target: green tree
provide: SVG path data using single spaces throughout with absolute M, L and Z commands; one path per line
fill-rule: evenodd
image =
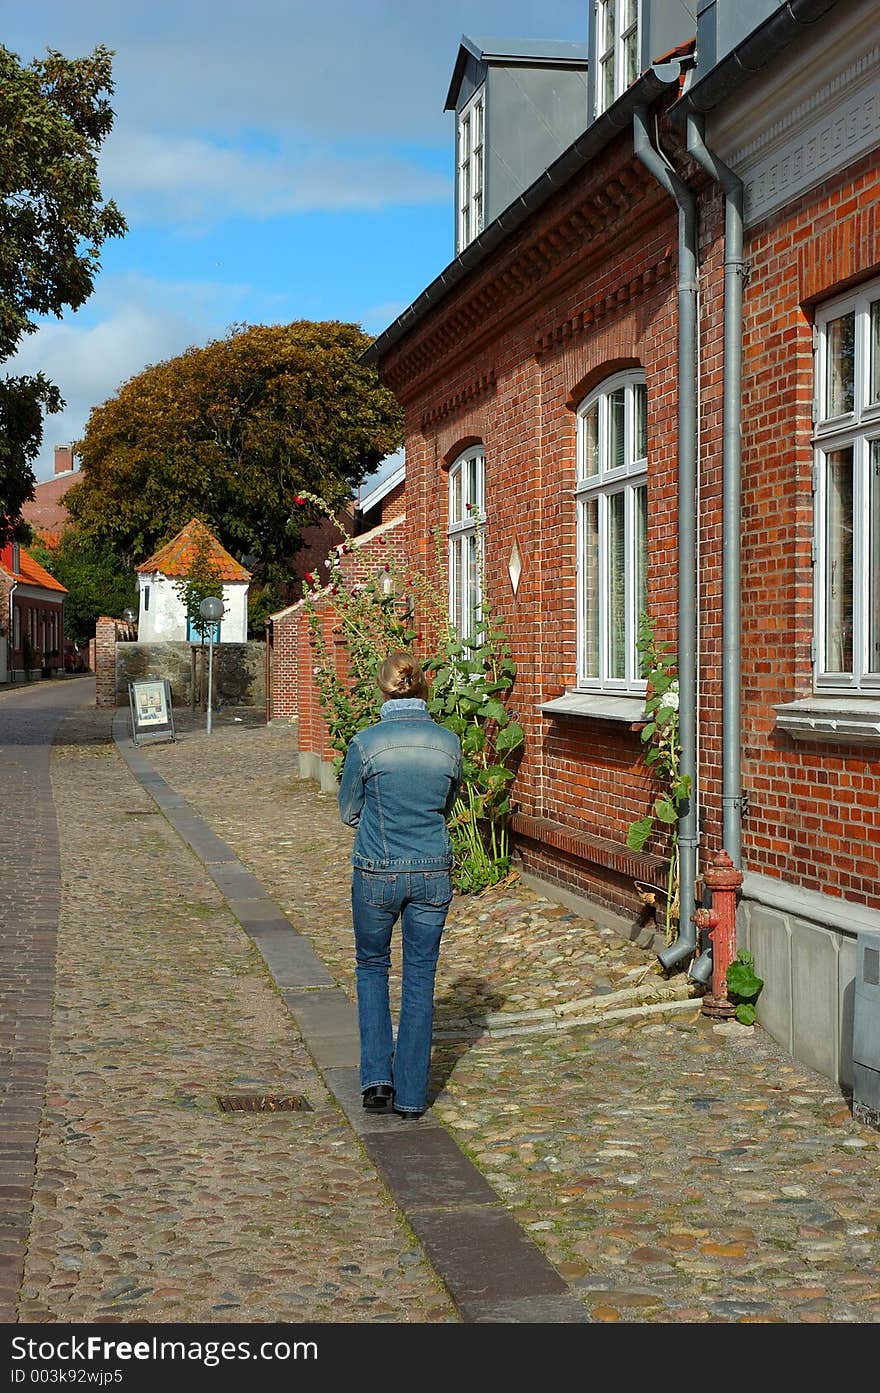
M 120 616 L 127 607 L 137 608 L 137 593 L 134 575 L 129 571 L 120 571 L 118 561 L 108 548 L 95 545 L 78 535 L 73 529 L 66 528 L 58 545 L 51 550 L 37 543 L 29 548 L 33 557 L 64 585 L 69 592 L 65 602 L 65 628 L 67 636 L 80 644 L 94 636 L 96 619 L 101 615 Z
M 334 509 L 350 505 L 352 489 L 402 442 L 401 411 L 392 394 L 380 384 L 374 368 L 359 361 L 371 340 L 356 324 L 301 321 L 279 326 L 234 326 L 225 337 L 149 368 L 129 380 L 114 397 L 92 411 L 78 449 L 83 475 L 64 498 L 81 531 L 108 544 L 124 564 L 135 565 L 194 516 L 202 518 L 233 556 L 253 558 L 248 564 L 258 585 L 275 583 L 280 567 L 297 550 L 301 530 L 314 519 L 295 506 L 295 498 L 307 491 L 320 494 Z
M 68 59 L 53 50 L 23 67 L 17 55 L 0 45 L 0 364 L 14 355 L 23 337 L 38 328 L 37 318 L 81 306 L 92 292 L 99 265 L 98 252 L 106 238 L 125 234 L 126 223 L 113 201 L 103 202 L 96 169 L 100 147 L 112 127 L 113 113 L 107 98 L 113 92 L 110 51 L 99 45 L 88 58 Z M 65 405 L 56 386 L 43 374 L 0 377 L 0 543 L 19 531 L 21 506 L 34 495 L 35 478 L 32 465 L 42 442 L 44 412 L 57 412 Z
M 211 624 L 201 617 L 200 608 L 202 601 L 210 597 L 223 598 L 223 578 L 219 567 L 211 557 L 211 539 L 207 530 L 201 528 L 196 530 L 193 552 L 186 574 L 173 582 L 173 586 L 186 611 L 190 624 L 204 644 Z

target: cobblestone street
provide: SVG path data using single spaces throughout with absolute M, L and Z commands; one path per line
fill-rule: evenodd
M 252 936 L 246 934 L 217 882 L 119 755 L 131 743 L 126 714 L 101 711 L 94 708 L 90 678 L 68 685 L 70 711 L 59 721 L 48 772 L 58 823 L 61 890 L 45 1099 L 40 1113 L 32 1214 L 23 1251 L 6 1225 L 5 1263 L 22 1260 L 21 1285 L 4 1319 L 23 1322 L 325 1322 L 458 1323 L 467 1318 L 435 1256 L 432 1261 L 310 1051 Z M 412 1130 L 444 1130 L 552 1269 L 579 1319 L 593 1323 L 876 1323 L 880 1317 L 880 1135 L 855 1123 L 839 1089 L 797 1065 L 761 1030 L 711 1022 L 678 978 L 666 984 L 653 953 L 512 879 L 480 896 L 455 899 L 438 972 L 432 1109 Z M 298 777 L 295 726 L 265 725 L 260 712 L 222 710 L 210 736 L 189 711 L 177 717 L 178 741 L 139 747 L 145 765 L 228 846 L 325 966 L 335 988 L 353 1003 L 354 980 L 348 897 L 349 832 L 338 821 L 334 798 Z M 301 1096 L 307 1106 L 291 1112 L 222 1112 L 217 1098 L 239 1093 Z M 389 1122 L 380 1144 L 393 1148 L 410 1126 Z M 0 733 L 7 715 L 25 697 L 0 692 Z M 14 765 L 16 748 L 0 734 L 3 759 Z

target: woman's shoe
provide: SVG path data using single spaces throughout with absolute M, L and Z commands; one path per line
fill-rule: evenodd
M 422 1117 L 424 1113 L 424 1109 L 420 1111 L 400 1109 L 392 1105 L 392 1112 L 406 1119 L 416 1120 Z
M 363 1107 L 370 1110 L 383 1110 L 393 1097 L 394 1089 L 389 1085 L 380 1084 L 371 1086 L 363 1090 L 362 1097 Z

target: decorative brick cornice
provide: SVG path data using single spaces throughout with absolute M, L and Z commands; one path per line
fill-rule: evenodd
M 603 182 L 577 195 L 577 187 L 567 190 L 567 204 L 558 211 L 554 222 L 547 221 L 546 209 L 542 213 L 543 224 L 527 232 L 521 230 L 506 249 L 497 251 L 492 259 L 490 276 L 485 261 L 475 268 L 469 281 L 461 283 L 447 305 L 439 305 L 413 342 L 392 352 L 383 370 L 383 381 L 403 399 L 441 370 L 446 372 L 459 354 L 473 353 L 476 339 L 496 333 L 504 322 L 525 311 L 531 299 L 568 274 L 584 275 L 589 267 L 606 261 L 623 235 L 628 242 L 643 215 L 641 207 L 663 197 L 655 185 L 646 178 L 633 157 L 607 175 Z
M 446 418 L 494 391 L 496 386 L 496 376 L 494 370 L 490 370 L 474 378 L 424 414 L 421 423 L 422 432 L 436 428 Z
M 549 349 L 585 332 L 638 297 L 647 289 L 670 278 L 674 268 L 674 259 L 671 251 L 660 260 L 619 285 L 593 304 L 557 324 L 554 329 L 537 337 L 533 346 L 536 358 Z

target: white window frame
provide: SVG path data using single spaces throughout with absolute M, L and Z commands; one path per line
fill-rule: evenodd
M 876 305 L 875 317 L 880 320 L 880 278 L 820 308 L 815 318 L 813 474 L 814 512 L 814 611 L 813 678 L 815 690 L 880 696 L 880 465 L 880 361 L 872 362 L 871 305 Z M 852 599 L 851 670 L 841 671 L 843 665 L 834 661 L 833 642 L 827 624 L 831 560 L 826 538 L 831 515 L 828 460 L 836 452 L 852 450 Z M 829 326 L 850 314 L 854 315 L 852 408 L 833 414 L 828 398 Z M 873 642 L 869 629 L 872 601 L 875 615 Z M 876 400 L 871 400 L 872 368 L 877 390 Z M 880 358 L 880 340 L 875 347 L 875 359 Z
M 595 38 L 593 50 L 595 57 L 595 115 L 599 115 L 617 100 L 639 73 L 639 38 L 641 31 L 641 0 L 597 0 L 595 8 Z M 632 75 L 627 72 L 627 59 L 628 41 L 635 36 L 636 70 Z M 606 99 L 605 74 L 610 66 L 612 73 L 612 92 Z M 612 32 L 606 42 L 606 30 L 610 25 Z
M 577 690 L 644 695 L 647 684 L 641 675 L 637 641 L 640 612 L 646 607 L 648 454 L 636 455 L 637 399 L 642 400 L 643 430 L 647 435 L 647 401 L 645 372 L 630 370 L 607 378 L 582 401 L 576 415 L 577 483 L 575 488 L 577 545 Z M 611 500 L 622 496 L 624 513 L 624 674 L 611 674 L 611 583 L 609 540 Z M 595 505 L 597 521 L 597 594 L 593 625 L 597 654 L 596 671 L 588 671 L 586 651 L 589 568 L 586 543 L 588 511 Z M 615 467 L 609 459 L 609 413 L 612 396 L 623 390 L 624 430 L 623 462 Z M 598 420 L 597 465 L 595 473 L 587 473 L 587 422 L 595 406 Z M 639 570 L 636 541 L 639 528 L 639 491 L 644 489 L 644 549 Z
M 482 617 L 482 563 L 483 527 L 485 516 L 485 450 L 481 443 L 470 447 L 459 454 L 449 469 L 448 488 L 448 589 L 450 623 L 462 639 L 471 636 L 471 620 L 475 625 Z
M 457 249 L 461 252 L 484 228 L 485 159 L 485 84 L 481 84 L 459 113 L 457 139 L 457 177 L 456 186 L 457 208 Z

